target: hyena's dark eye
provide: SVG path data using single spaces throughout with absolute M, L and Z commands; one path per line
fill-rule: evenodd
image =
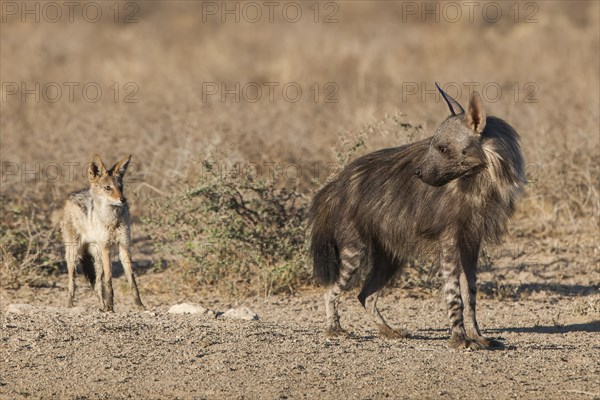
M 444 146 L 440 145 L 439 147 L 438 145 L 438 149 L 441 153 L 445 153 L 447 149 L 446 146 Z
M 103 188 L 107 191 L 110 191 L 111 189 L 111 187 L 110 186 L 106 186 Z

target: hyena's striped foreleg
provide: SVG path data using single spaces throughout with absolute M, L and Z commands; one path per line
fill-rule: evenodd
M 339 297 L 341 293 L 346 287 L 350 279 L 359 268 L 366 258 L 366 246 L 358 241 L 353 241 L 342 246 L 339 253 L 340 261 L 340 271 L 337 279 L 331 287 L 326 291 L 325 296 L 327 335 L 332 336 L 340 335 L 346 333 L 340 326 L 338 308 L 339 302 Z
M 471 294 L 469 287 L 467 276 L 462 265 L 462 251 L 453 246 L 444 246 L 441 258 L 442 273 L 445 281 L 444 288 L 444 294 L 451 326 L 450 346 L 454 348 L 463 348 L 480 349 L 488 347 L 481 342 L 470 338 L 466 333 L 463 316 L 463 310 L 464 306 L 463 299 L 465 300 L 469 322 L 475 321 L 474 316 L 475 310 L 474 306 L 475 296 Z M 474 286 L 474 269 L 471 278 Z M 462 290 L 461 289 L 461 281 L 463 281 Z
M 461 245 L 459 250 L 462 267 L 460 275 L 460 283 L 461 295 L 464 306 L 463 312 L 465 329 L 467 337 L 477 344 L 481 348 L 502 347 L 501 343 L 494 340 L 482 336 L 479 329 L 476 316 L 476 297 L 477 293 L 476 282 L 476 275 L 479 252 L 479 244 L 474 245 Z
M 450 346 L 454 348 L 466 348 L 471 347 L 471 342 L 467 337 L 464 326 L 463 315 L 463 303 L 461 298 L 460 279 L 461 269 L 457 249 L 453 246 L 445 246 L 441 249 L 442 253 L 440 258 L 442 273 L 444 280 L 444 295 L 447 307 L 448 316 L 451 324 L 451 329 Z
M 394 263 L 379 252 L 373 255 L 374 261 L 373 266 L 365 281 L 362 290 L 358 296 L 359 300 L 372 318 L 382 336 L 389 338 L 402 338 L 408 336 L 407 332 L 401 329 L 397 329 L 391 328 L 382 316 L 377 308 L 376 304 L 381 290 L 394 275 L 403 262 Z

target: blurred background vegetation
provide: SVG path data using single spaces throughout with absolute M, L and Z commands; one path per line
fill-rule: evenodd
M 63 255 L 57 223 L 61 206 L 70 191 L 87 186 L 82 173 L 91 155 L 99 152 L 107 164 L 133 153 L 132 167 L 125 187 L 134 218 L 135 262 L 147 290 L 161 291 L 168 285 L 223 290 L 234 295 L 267 295 L 312 284 L 304 244 L 306 208 L 313 192 L 349 160 L 366 152 L 427 137 L 446 116 L 446 107 L 432 89 L 437 80 L 465 104 L 469 85 L 484 92 L 488 113 L 508 120 L 520 133 L 530 182 L 504 247 L 484 251 L 483 278 L 501 284 L 526 280 L 600 285 L 598 236 L 600 159 L 599 3 L 594 1 L 482 2 L 469 20 L 466 7 L 457 22 L 441 2 L 372 2 L 368 1 L 298 2 L 304 14 L 295 24 L 278 11 L 270 23 L 265 13 L 257 23 L 248 20 L 253 14 L 226 17 L 207 13 L 208 7 L 223 7 L 223 2 L 158 1 L 82 2 L 71 23 L 65 15 L 56 22 L 47 21 L 55 15 L 42 12 L 39 22 L 16 15 L 3 4 L 0 41 L 2 93 L 0 128 L 1 194 L 0 287 L 65 285 Z M 418 263 L 400 284 L 429 292 L 435 280 L 435 270 Z M 87 3 L 96 3 L 104 15 L 92 24 L 80 12 Z M 492 22 L 481 14 L 487 3 L 501 8 L 503 15 Z M 303 90 L 295 103 L 281 91 L 287 83 Z M 81 91 L 88 84 L 103 91 L 95 103 Z M 30 90 L 39 82 L 39 101 L 32 95 L 20 96 L 23 83 Z M 239 102 L 230 94 L 221 99 L 222 89 L 235 89 L 239 83 Z M 55 89 L 50 82 L 63 88 L 62 96 L 55 102 Z M 243 8 L 247 2 L 228 2 L 233 7 Z M 74 89 L 74 99 L 68 99 L 69 81 Z M 422 10 L 436 10 L 439 21 Z M 274 88 L 272 102 L 268 95 L 269 84 Z M 418 6 L 416 15 L 406 4 Z M 263 88 L 257 101 L 256 87 Z M 315 6 L 320 12 L 315 23 Z

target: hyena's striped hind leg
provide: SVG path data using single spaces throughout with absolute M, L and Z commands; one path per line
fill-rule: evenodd
M 378 310 L 376 305 L 380 292 L 383 288 L 392 278 L 402 265 L 403 261 L 394 262 L 380 252 L 375 252 L 373 259 L 373 266 L 365 281 L 361 291 L 357 297 L 372 318 L 382 336 L 389 338 L 403 338 L 408 337 L 408 333 L 400 328 L 395 329 L 389 326 Z
M 341 328 L 338 310 L 339 298 L 342 291 L 346 288 L 349 281 L 354 274 L 365 261 L 367 256 L 366 246 L 358 241 L 354 241 L 342 246 L 339 253 L 340 261 L 340 270 L 337 280 L 327 290 L 325 294 L 326 321 L 327 327 L 326 334 L 330 336 L 346 335 L 346 331 Z

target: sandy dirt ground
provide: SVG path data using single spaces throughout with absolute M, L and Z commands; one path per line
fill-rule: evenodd
M 483 399 L 600 400 L 600 249 L 599 212 L 600 6 L 599 1 L 476 1 L 474 21 L 465 2 L 400 1 L 295 1 L 304 6 L 302 21 L 291 23 L 279 12 L 273 24 L 265 7 L 258 23 L 205 14 L 203 6 L 270 2 L 114 1 L 40 2 L 7 1 L 0 28 L 2 90 L 0 132 L 0 399 Z M 342 323 L 352 335 L 333 339 L 324 336 L 322 291 L 311 287 L 286 296 L 230 298 L 217 290 L 261 291 L 260 282 L 276 270 L 284 277 L 292 275 L 293 290 L 310 282 L 308 275 L 285 268 L 290 256 L 263 254 L 256 264 L 231 271 L 220 261 L 206 222 L 222 215 L 182 200 L 193 189 L 210 181 L 205 162 L 263 168 L 255 177 L 273 182 L 272 167 L 279 171 L 278 185 L 296 185 L 308 200 L 345 158 L 430 137 L 448 113 L 441 97 L 433 95 L 436 80 L 465 106 L 473 88 L 483 94 L 487 114 L 505 118 L 521 135 L 528 185 L 503 245 L 482 255 L 478 317 L 484 334 L 499 339 L 506 347 L 496 351 L 463 351 L 448 349 L 448 321 L 437 283 L 425 277 L 406 279 L 381 297 L 381 311 L 393 325 L 410 330 L 412 338 L 395 340 L 380 338 L 356 299 L 357 289 L 346 293 L 341 304 Z M 116 313 L 98 312 L 92 291 L 81 281 L 75 309 L 67 310 L 64 253 L 54 217 L 70 192 L 87 186 L 86 164 L 95 152 L 111 162 L 133 153 L 126 190 L 134 221 L 135 267 L 147 312 L 135 311 L 121 270 L 115 270 Z M 230 321 L 203 315 L 169 315 L 171 305 L 190 301 L 218 311 L 245 305 L 261 316 L 257 321 Z M 83 16 L 81 2 L 99 5 L 103 18 L 96 23 Z M 495 3 L 503 15 L 496 23 L 483 17 L 485 3 Z M 451 11 L 461 2 L 461 21 L 440 20 L 442 7 Z M 302 99 L 292 101 L 282 89 L 291 83 L 303 90 Z M 265 247 L 270 248 L 280 234 L 270 236 L 256 223 Z M 21 314 L 6 311 L 10 304 L 29 304 Z M 213 259 L 206 273 L 196 253 Z M 75 21 L 69 21 L 69 3 L 77 3 Z M 420 6 L 418 15 L 407 15 L 406 5 Z M 255 102 L 251 87 L 262 87 L 262 97 Z M 240 173 L 238 186 L 255 185 Z M 324 23 L 332 5 L 336 23 Z M 234 248 L 243 241 L 226 241 L 224 249 Z M 57 4 L 63 18 L 51 22 Z M 100 88 L 98 99 L 83 88 Z M 32 7 L 46 17 L 37 22 Z M 123 20 L 134 9 L 136 21 Z M 272 83 L 277 87 L 273 101 L 269 94 Z M 249 257 L 241 246 L 238 260 Z M 432 17 L 431 6 L 441 11 Z
M 92 292 L 86 287 L 78 291 L 78 306 L 70 310 L 62 307 L 67 293 L 61 288 L 3 290 L 0 317 L 0 399 L 41 398 L 94 399 L 146 398 L 216 399 L 341 399 L 457 399 L 600 399 L 600 319 L 596 307 L 600 299 L 595 293 L 579 296 L 543 293 L 518 300 L 481 299 L 478 314 L 484 334 L 502 340 L 506 349 L 494 351 L 456 351 L 447 347 L 448 332 L 443 303 L 439 296 L 419 296 L 397 289 L 390 289 L 380 301 L 382 311 L 394 325 L 408 329 L 412 335 L 410 339 L 391 340 L 378 337 L 352 291 L 346 292 L 341 304 L 342 322 L 350 333 L 350 337 L 330 339 L 323 335 L 321 290 L 308 290 L 295 295 L 246 300 L 237 304 L 228 304 L 212 299 L 210 295 L 150 295 L 145 297 L 147 312 L 135 311 L 125 290 L 116 290 L 116 312 L 109 314 L 96 311 Z M 170 305 L 187 300 L 220 312 L 237 305 L 248 306 L 260 316 L 259 321 L 229 321 L 203 315 L 175 315 L 167 313 Z M 35 307 L 20 314 L 6 312 L 7 304 L 26 303 Z

